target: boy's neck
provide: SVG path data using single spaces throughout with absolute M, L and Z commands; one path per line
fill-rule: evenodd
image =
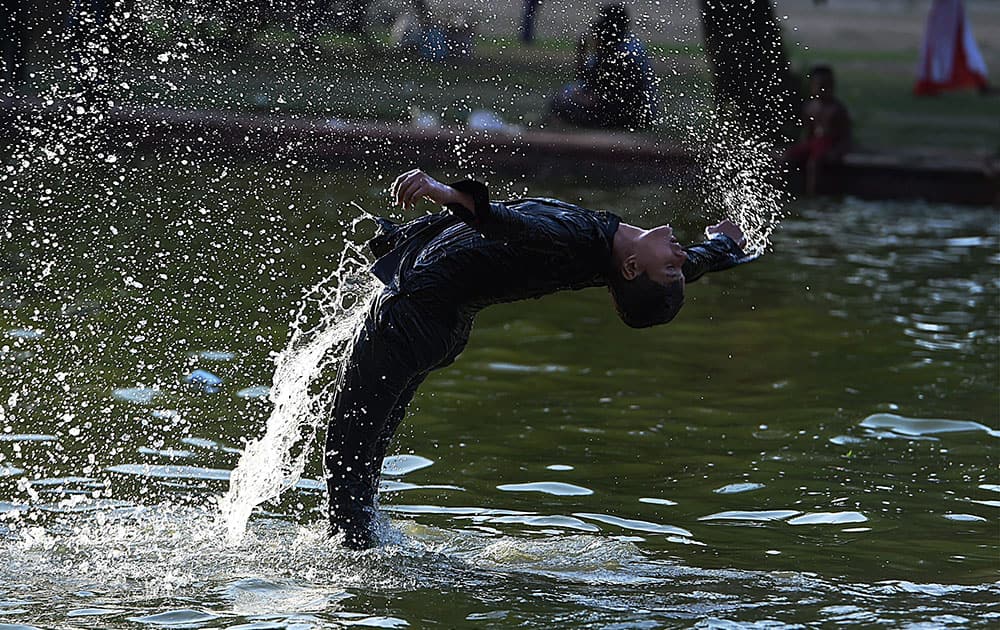
M 640 228 L 624 223 L 620 223 L 615 233 L 612 245 L 611 255 L 612 261 L 616 264 L 620 262 L 633 251 L 636 238 L 644 231 Z

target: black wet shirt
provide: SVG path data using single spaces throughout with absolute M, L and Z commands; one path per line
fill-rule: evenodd
M 447 211 L 415 220 L 386 235 L 389 251 L 376 262 L 373 271 L 391 289 L 401 294 L 427 296 L 435 302 L 478 309 L 491 304 L 540 297 L 557 291 L 607 285 L 606 275 L 611 265 L 611 248 L 621 218 L 607 212 L 596 212 L 554 199 L 535 198 L 491 204 L 485 185 L 465 180 L 452 186 L 475 199 L 475 213 L 459 205 L 451 205 Z
M 561 290 L 606 286 L 614 237 L 621 220 L 613 213 L 592 211 L 555 199 L 533 198 L 491 204 L 486 186 L 470 179 L 451 185 L 474 199 L 475 212 L 460 205 L 450 205 L 447 210 L 415 219 L 401 226 L 382 220 L 383 232 L 369 243 L 378 258 L 371 271 L 394 293 L 421 297 L 424 302 L 450 307 L 481 308 L 491 304 L 538 297 Z M 686 247 L 687 259 L 681 268 L 687 283 L 694 282 L 706 273 L 724 270 L 754 260 L 760 253 L 746 254 L 730 237 L 720 234 L 702 243 Z

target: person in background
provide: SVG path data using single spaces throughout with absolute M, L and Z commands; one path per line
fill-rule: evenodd
M 917 80 L 913 93 L 918 96 L 933 96 L 945 91 L 972 88 L 986 95 L 990 90 L 987 77 L 987 67 L 975 40 L 962 0 L 934 0 L 928 16 Z
M 791 166 L 805 170 L 807 194 L 815 194 L 822 166 L 841 163 L 851 144 L 852 126 L 847 107 L 836 97 L 834 72 L 829 66 L 819 65 L 812 69 L 809 76 L 809 95 L 802 107 L 801 117 L 803 129 L 801 139 L 786 150 L 785 161 Z
M 444 60 L 471 56 L 474 48 L 475 34 L 479 22 L 471 13 L 452 12 L 444 21 L 432 14 L 425 0 L 412 0 L 412 13 L 401 14 L 392 28 L 392 40 L 402 49 L 426 61 L 439 62 Z
M 658 113 L 655 77 L 644 46 L 630 29 L 630 16 L 624 4 L 610 4 L 603 7 L 590 29 L 590 38 L 582 37 L 577 44 L 576 67 L 577 81 L 566 86 L 552 101 L 547 119 L 583 127 L 635 129 L 648 126 L 653 123 Z
M 537 16 L 537 12 L 543 0 L 524 0 L 522 26 L 521 34 L 522 40 L 526 44 L 530 44 L 534 42 L 535 36 L 535 20 Z

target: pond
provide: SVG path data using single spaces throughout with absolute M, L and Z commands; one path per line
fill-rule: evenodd
M 267 390 L 294 327 L 315 323 L 320 304 L 314 287 L 337 270 L 346 237 L 361 243 L 371 226 L 352 203 L 383 213 L 389 172 L 332 171 L 291 163 L 268 166 L 142 159 L 121 164 L 97 159 L 80 172 L 28 174 L 1 202 L 0 296 L 0 628 L 53 627 L 305 628 L 355 625 L 381 627 L 598 627 L 858 625 L 992 626 L 1000 623 L 998 427 L 999 226 L 994 209 L 853 201 L 799 201 L 773 237 L 773 250 L 756 263 L 692 284 L 682 314 L 670 326 L 637 332 L 620 324 L 603 289 L 569 293 L 485 310 L 461 359 L 424 383 L 395 442 L 383 482 L 382 508 L 388 519 L 385 546 L 361 554 L 338 548 L 324 537 L 319 453 L 313 452 L 298 486 L 255 512 L 242 542 L 228 546 L 217 503 L 247 441 L 261 435 L 271 409 Z M 688 240 L 706 223 L 695 201 L 650 187 L 627 190 L 572 189 L 529 182 L 532 194 L 551 194 L 648 225 L 671 219 Z M 220 379 L 185 384 L 198 368 Z

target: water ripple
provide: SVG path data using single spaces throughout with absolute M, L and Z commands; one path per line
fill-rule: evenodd
M 112 396 L 116 399 L 140 405 L 149 405 L 163 394 L 158 389 L 139 387 L 133 388 L 121 388 L 112 390 Z
M 178 465 L 125 464 L 124 464 L 105 468 L 108 472 L 157 478 L 176 479 L 191 479 L 221 481 L 229 481 L 231 471 L 202 467 Z
M 766 510 L 764 511 L 725 511 L 703 516 L 698 519 L 703 521 L 722 520 L 749 521 L 781 521 L 795 516 L 802 513 L 796 510 Z
M 425 457 L 414 455 L 405 454 L 403 455 L 395 455 L 384 458 L 382 468 L 382 474 L 392 476 L 403 476 L 433 465 L 434 461 Z
M 66 613 L 67 617 L 85 617 L 108 616 L 121 614 L 127 611 L 123 609 L 109 608 L 81 608 L 70 610 Z
M 513 492 L 535 492 L 559 496 L 584 496 L 593 494 L 593 491 L 587 488 L 568 483 L 558 482 L 531 482 L 529 483 L 497 485 L 496 488 L 502 491 Z
M 3 434 L 0 434 L 0 442 L 55 442 L 59 440 L 56 436 L 47 434 L 22 434 L 7 433 Z
M 714 493 L 721 494 L 731 494 L 742 493 L 764 488 L 765 484 L 755 483 L 751 483 L 739 483 L 729 484 L 713 490 Z
M 897 434 L 917 437 L 935 434 L 974 431 L 982 431 L 993 437 L 1000 437 L 1000 431 L 995 430 L 976 422 L 941 419 L 910 418 L 893 414 L 880 413 L 869 416 L 859 424 L 863 427 L 873 429 L 888 429 Z
M 569 529 L 590 532 L 599 532 L 600 528 L 576 518 L 558 515 L 542 516 L 503 516 L 491 518 L 488 522 L 499 524 L 520 524 L 536 528 L 548 528 Z
M 867 517 L 859 512 L 849 511 L 843 512 L 816 512 L 806 513 L 802 515 L 791 519 L 786 522 L 790 525 L 796 525 L 835 524 L 833 525 L 864 522 L 869 521 Z
M 239 398 L 246 399 L 258 399 L 267 398 L 270 394 L 271 389 L 270 386 L 262 385 L 257 386 L 252 386 L 238 390 L 235 395 Z
M 0 466 L 0 478 L 5 477 L 9 477 L 18 476 L 26 472 L 22 469 L 8 466 Z
M 184 627 L 189 627 L 218 619 L 219 616 L 205 611 L 190 609 L 177 609 L 140 617 L 129 617 L 128 620 L 138 623 L 150 625 Z
M 575 516 L 588 519 L 634 531 L 674 535 L 685 537 L 691 537 L 693 534 L 687 530 L 678 527 L 639 520 L 629 519 L 619 517 L 611 515 L 591 513 L 574 513 Z

